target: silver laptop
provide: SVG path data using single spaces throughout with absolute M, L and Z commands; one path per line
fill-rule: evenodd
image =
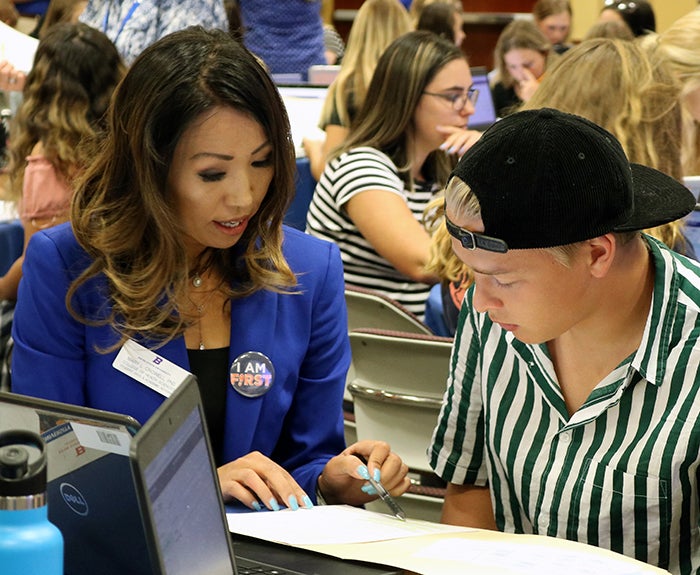
M 323 140 L 326 134 L 318 126 L 328 90 L 328 86 L 322 85 L 300 84 L 278 84 L 277 87 L 281 96 L 288 114 L 291 127 L 291 133 L 297 159 L 306 156 L 302 146 L 302 138 Z
M 340 65 L 312 65 L 308 70 L 308 83 L 328 86 L 333 82 L 340 72 Z
M 683 182 L 686 187 L 692 192 L 696 199 L 696 202 L 700 202 L 700 174 L 695 176 L 687 176 L 683 178 Z

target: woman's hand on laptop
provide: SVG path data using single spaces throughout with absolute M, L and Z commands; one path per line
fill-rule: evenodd
M 251 509 L 260 510 L 264 507 L 271 510 L 276 511 L 284 507 L 295 509 L 302 507 L 313 507 L 312 501 L 287 471 L 267 457 L 259 452 L 253 452 L 217 468 L 218 475 L 224 501 L 235 499 L 241 502 Z
M 375 480 L 379 481 L 392 496 L 402 495 L 411 484 L 407 476 L 408 468 L 397 454 L 391 451 L 390 445 L 382 441 L 363 440 L 352 444 L 337 456 L 328 461 L 318 481 L 318 487 L 326 503 L 335 504 L 361 505 L 377 498 L 378 494 L 367 481 L 367 474 L 371 474 Z

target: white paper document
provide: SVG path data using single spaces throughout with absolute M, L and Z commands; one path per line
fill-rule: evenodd
M 12 64 L 16 69 L 26 73 L 32 68 L 34 57 L 38 44 L 38 40 L 20 32 L 4 23 L 0 21 L 0 60 L 6 60 Z
M 465 532 L 470 530 L 463 527 L 458 527 L 411 519 L 402 521 L 392 516 L 343 505 L 327 505 L 293 511 L 287 509 L 278 512 L 228 513 L 227 516 L 230 532 L 275 542 L 293 545 L 362 543 L 445 533 Z
M 627 575 L 634 575 L 653 572 L 653 569 L 641 563 L 633 562 L 620 555 L 592 553 L 590 547 L 573 543 L 563 548 L 547 544 L 552 540 L 540 543 L 523 540 L 519 544 L 518 539 L 506 541 L 485 541 L 476 539 L 472 541 L 455 538 L 448 538 L 423 547 L 415 554 L 416 558 L 427 559 L 433 561 L 449 561 L 454 562 L 467 561 L 470 566 L 503 575 L 535 574 L 540 575 Z

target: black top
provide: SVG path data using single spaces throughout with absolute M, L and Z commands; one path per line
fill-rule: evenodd
M 201 350 L 197 349 L 187 349 L 191 372 L 196 376 L 202 400 L 207 426 L 215 461 L 217 467 L 223 464 L 221 457 L 223 446 L 224 427 L 226 407 L 226 395 L 229 378 L 229 367 L 228 362 L 229 348 L 222 348 Z
M 492 94 L 494 106 L 498 117 L 502 118 L 517 110 L 518 107 L 523 103 L 517 95 L 513 87 L 507 88 L 500 82 L 499 82 L 492 87 Z

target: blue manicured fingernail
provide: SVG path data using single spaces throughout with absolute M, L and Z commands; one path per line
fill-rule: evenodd
M 369 479 L 369 472 L 366 466 L 364 465 L 359 465 L 357 469 L 358 474 L 364 479 Z
M 373 475 L 374 479 L 376 482 L 380 482 L 381 478 L 381 472 L 379 468 L 378 468 L 374 470 Z
M 269 504 L 273 511 L 279 511 L 280 509 L 280 507 L 276 499 L 274 497 L 269 500 Z
M 256 511 L 261 511 L 262 507 L 260 503 L 258 501 L 254 501 L 252 504 L 253 509 Z
M 288 503 L 288 507 L 293 510 L 298 510 L 299 507 L 297 497 L 293 495 L 289 497 Z
M 311 500 L 308 496 L 305 495 L 303 499 L 303 503 L 305 508 L 309 509 L 313 508 L 313 504 Z
M 453 153 L 457 150 L 457 146 L 453 146 L 448 149 L 448 153 L 452 154 Z
M 374 487 L 370 484 L 366 484 L 361 487 L 361 490 L 365 493 L 369 495 L 375 495 L 378 493 L 377 492 Z
M 439 146 L 439 149 L 444 150 L 446 150 L 448 148 L 448 144 L 446 143 L 444 143 Z

